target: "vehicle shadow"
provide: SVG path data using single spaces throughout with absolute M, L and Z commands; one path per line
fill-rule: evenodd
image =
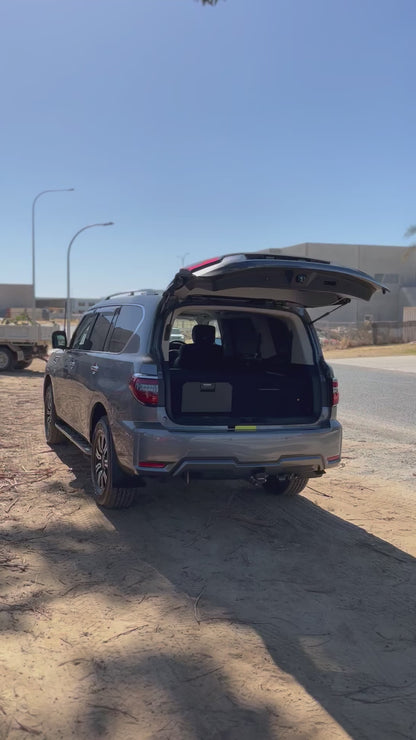
M 70 441 L 65 439 L 62 443 L 53 446 L 53 451 L 61 461 L 74 475 L 74 479 L 71 483 L 71 487 L 78 490 L 82 489 L 87 495 L 92 496 L 92 487 L 90 477 L 90 458 L 84 454 L 75 446 L 69 442 Z
M 169 721 L 160 737 L 202 738 L 209 737 L 272 737 L 270 708 L 263 702 L 249 710 L 237 691 L 229 691 L 227 666 L 233 655 L 254 640 L 261 654 L 264 645 L 276 668 L 269 678 L 282 718 L 285 712 L 285 689 L 280 677 L 289 675 L 355 740 L 389 740 L 416 737 L 416 684 L 415 559 L 387 542 L 313 504 L 306 497 L 278 498 L 240 482 L 194 482 L 188 487 L 181 481 L 154 482 L 141 489 L 136 506 L 127 511 L 101 510 L 120 538 L 121 549 L 111 552 L 111 563 L 102 572 L 108 586 L 139 602 L 148 595 L 172 593 L 185 597 L 188 625 L 186 654 L 176 647 L 176 634 L 182 631 L 184 607 L 172 606 L 172 633 L 161 653 L 148 652 L 141 642 L 128 658 L 112 659 L 110 670 L 140 695 L 144 681 L 158 686 L 178 709 L 183 722 L 172 730 Z M 72 445 L 55 447 L 60 459 L 74 472 L 73 488 L 90 493 L 89 462 Z M 220 668 L 204 648 L 197 652 L 200 633 L 208 628 L 215 629 L 223 658 Z M 126 584 L 126 568 L 142 574 L 133 589 Z M 92 710 L 86 717 L 92 728 L 98 719 Z M 304 738 L 311 737 L 316 728 L 306 724 Z M 77 569 L 90 568 L 90 560 L 76 562 Z M 233 650 L 222 641 L 225 633 L 229 642 L 231 630 Z M 209 722 L 214 722 L 217 734 L 209 732 Z M 296 727 L 297 737 L 302 737 L 302 727 Z
M 405 553 L 356 526 L 349 524 L 301 497 L 294 499 L 275 499 L 246 485 L 197 483 L 188 488 L 177 482 L 166 485 L 154 484 L 128 516 L 122 512 L 104 512 L 130 548 L 196 603 L 195 615 L 202 624 L 221 624 L 249 627 L 260 636 L 277 667 L 294 678 L 336 721 L 353 739 L 374 738 L 414 737 L 416 725 L 416 682 L 414 678 L 416 655 L 416 625 L 414 617 L 415 560 Z
M 272 730 L 270 721 L 272 716 L 265 706 L 251 706 L 238 698 L 230 685 L 226 674 L 216 667 L 202 654 L 192 654 L 190 649 L 187 655 L 168 651 L 148 654 L 141 658 L 134 654 L 127 659 L 112 660 L 111 672 L 127 683 L 129 691 L 135 693 L 139 702 L 139 697 L 149 695 L 149 703 L 163 704 L 159 725 L 156 733 L 153 724 L 149 727 L 145 716 L 132 714 L 138 725 L 137 734 L 127 735 L 131 738 L 154 738 L 158 740 L 205 740 L 212 738 L 247 740 L 272 740 L 277 737 Z M 83 720 L 86 737 L 119 737 L 120 728 L 116 717 L 104 716 L 101 707 L 91 707 Z M 111 697 L 122 705 L 122 691 L 118 685 Z M 307 736 L 300 733 L 296 737 L 307 740 Z M 284 707 L 278 716 L 284 717 Z

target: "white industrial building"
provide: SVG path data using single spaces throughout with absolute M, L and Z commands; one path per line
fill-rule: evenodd
M 348 323 L 359 324 L 366 320 L 377 322 L 382 321 L 403 322 L 403 311 L 405 307 L 416 306 L 416 248 L 408 247 L 352 244 L 310 243 L 302 243 L 284 248 L 261 250 L 273 254 L 286 254 L 318 259 L 360 270 L 369 274 L 388 288 L 390 292 L 384 295 L 377 292 L 369 302 L 354 300 L 327 317 L 326 321 L 333 324 Z

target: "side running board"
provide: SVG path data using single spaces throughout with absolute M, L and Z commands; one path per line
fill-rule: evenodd
M 83 437 L 62 421 L 55 421 L 55 427 L 74 444 L 86 455 L 91 456 L 91 446 Z

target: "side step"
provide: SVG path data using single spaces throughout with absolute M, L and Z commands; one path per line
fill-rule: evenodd
M 91 456 L 91 445 L 79 434 L 68 425 L 61 421 L 55 421 L 55 427 L 74 444 L 86 455 Z

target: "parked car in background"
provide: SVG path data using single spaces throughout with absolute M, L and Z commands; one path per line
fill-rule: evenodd
M 164 293 L 135 292 L 113 296 L 99 302 L 83 316 L 68 346 L 64 332 L 55 332 L 52 343 L 56 348 L 47 363 L 44 384 L 45 430 L 47 442 L 52 446 L 68 439 L 91 457 L 91 473 L 94 496 L 98 504 L 109 507 L 123 507 L 132 504 L 137 487 L 154 478 L 184 477 L 188 481 L 201 477 L 247 479 L 279 494 L 295 495 L 302 490 L 310 479 L 339 464 L 341 455 L 341 427 L 336 415 L 339 387 L 330 367 L 324 361 L 319 340 L 306 308 L 344 305 L 351 297 L 369 300 L 375 291 L 384 287 L 364 273 L 317 260 L 254 253 L 229 255 L 205 261 L 178 272 Z M 179 320 L 192 327 L 192 342 L 184 343 L 172 329 Z

